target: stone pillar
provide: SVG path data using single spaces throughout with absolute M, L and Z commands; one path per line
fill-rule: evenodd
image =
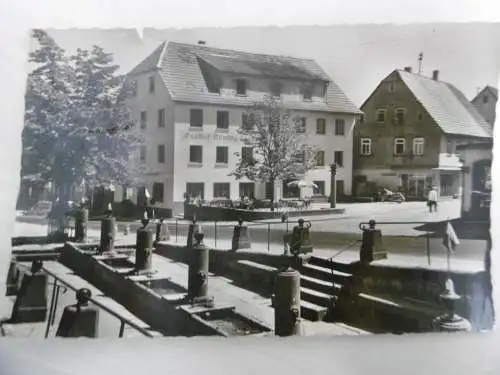
M 239 224 L 234 227 L 232 241 L 232 250 L 235 251 L 239 249 L 251 249 L 251 242 L 248 230 L 248 227 L 243 225 L 243 220 L 239 218 L 238 223 Z
M 202 302 L 208 300 L 208 284 L 209 262 L 209 250 L 203 243 L 204 234 L 198 231 L 195 235 L 195 242 L 188 250 L 189 261 L 188 282 L 188 300 L 195 302 Z
M 136 246 L 135 259 L 135 268 L 137 272 L 151 271 L 152 265 L 152 261 L 153 239 L 152 232 L 145 227 L 143 227 L 138 229 L 137 234 Z
M 444 293 L 440 295 L 440 297 L 446 309 L 446 313 L 439 317 L 438 316 L 434 322 L 434 330 L 441 332 L 470 332 L 472 327 L 470 322 L 464 318 L 456 314 L 455 313 L 455 304 L 462 298 L 455 292 L 453 280 L 450 277 L 445 284 L 445 289 Z
M 165 241 L 169 240 L 170 236 L 168 228 L 168 223 L 164 222 L 164 218 L 159 218 L 158 223 L 157 221 L 156 227 L 155 244 L 160 241 Z
M 23 277 L 13 308 L 10 322 L 15 323 L 40 322 L 45 321 L 47 314 L 47 275 L 42 270 L 43 265 L 42 261 L 37 260 L 32 263 L 30 271 L 26 272 Z
M 336 168 L 337 168 L 335 163 L 332 163 L 330 166 L 331 177 L 330 180 L 330 208 L 335 208 L 336 206 Z
M 201 233 L 201 226 L 197 223 L 195 219 L 193 219 L 191 224 L 189 224 L 188 230 L 187 243 L 187 247 L 188 249 L 192 247 L 195 242 L 195 241 L 194 237 L 196 233 Z
M 101 221 L 101 226 L 100 249 L 100 253 L 113 252 L 114 248 L 116 224 L 115 218 L 112 216 L 111 205 L 109 203 L 108 208 L 107 216 Z
M 76 210 L 75 215 L 75 242 L 86 242 L 87 240 L 87 236 L 88 218 L 89 214 L 88 209 L 84 208 L 80 208 Z
M 300 273 L 295 270 L 289 268 L 278 273 L 276 281 L 276 289 L 275 294 L 273 297 L 273 302 L 275 322 L 275 335 L 280 336 L 301 335 L 301 326 L 300 311 L 301 307 L 300 292 Z
M 99 314 L 99 310 L 97 307 L 88 305 L 91 298 L 91 291 L 86 288 L 81 288 L 76 293 L 77 304 L 65 307 L 58 328 L 56 335 L 57 337 L 74 338 L 83 337 L 94 338 L 98 338 Z
M 363 234 L 362 235 L 362 242 L 360 250 L 360 259 L 361 263 L 368 264 L 375 260 L 387 259 L 387 254 L 383 246 L 382 241 L 382 235 L 381 231 L 375 228 L 376 223 L 375 220 L 370 220 L 368 228 L 362 227 Z

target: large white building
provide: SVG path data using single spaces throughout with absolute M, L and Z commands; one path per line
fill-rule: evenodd
M 243 115 L 254 102 L 271 93 L 281 98 L 284 106 L 305 119 L 307 139 L 324 153 L 323 162 L 304 176 L 306 180 L 314 182 L 318 187 L 314 193 L 324 195 L 330 194 L 330 177 L 329 166 L 334 160 L 337 164 L 337 190 L 339 194 L 350 194 L 352 179 L 352 131 L 356 118 L 361 112 L 314 60 L 251 53 L 213 48 L 201 44 L 193 45 L 170 42 L 164 42 L 129 73 L 128 78 L 134 83 L 135 93 L 129 100 L 129 106 L 145 134 L 145 142 L 140 156 L 146 165 L 146 184 L 158 207 L 176 210 L 181 208 L 185 192 L 193 196 L 201 194 L 206 201 L 227 195 L 232 199 L 253 193 L 256 198 L 265 198 L 272 188 L 264 184 L 236 179 L 228 174 L 235 169 L 238 161 L 237 152 L 245 152 L 237 132 L 243 121 Z M 282 182 L 273 187 L 277 200 L 286 193 L 286 185 Z

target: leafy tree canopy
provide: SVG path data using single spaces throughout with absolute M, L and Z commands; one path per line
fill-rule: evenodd
M 72 55 L 68 55 L 44 30 L 33 30 L 32 37 L 38 42 L 39 48 L 30 54 L 30 61 L 36 64 L 35 69 L 29 74 L 25 100 L 25 126 L 23 132 L 23 154 L 22 175 L 23 179 L 54 183 L 56 188 L 67 191 L 73 186 L 85 183 L 89 186 L 112 184 L 122 185 L 137 184 L 141 178 L 143 167 L 135 158 L 137 147 L 142 143 L 142 139 L 125 101 L 129 88 L 124 77 L 116 74 L 119 67 L 113 64 L 113 56 L 96 45 L 90 50 L 79 49 Z

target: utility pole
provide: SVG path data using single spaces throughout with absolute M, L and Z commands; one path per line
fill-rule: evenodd
M 418 74 L 421 74 L 422 72 L 422 66 L 423 56 L 423 52 L 421 52 L 418 56 Z

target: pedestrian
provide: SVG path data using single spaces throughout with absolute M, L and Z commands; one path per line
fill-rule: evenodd
M 429 212 L 433 212 L 433 209 L 434 207 L 434 211 L 437 212 L 438 196 L 437 190 L 435 186 L 433 186 L 429 192 L 428 195 L 427 204 L 429 208 Z

